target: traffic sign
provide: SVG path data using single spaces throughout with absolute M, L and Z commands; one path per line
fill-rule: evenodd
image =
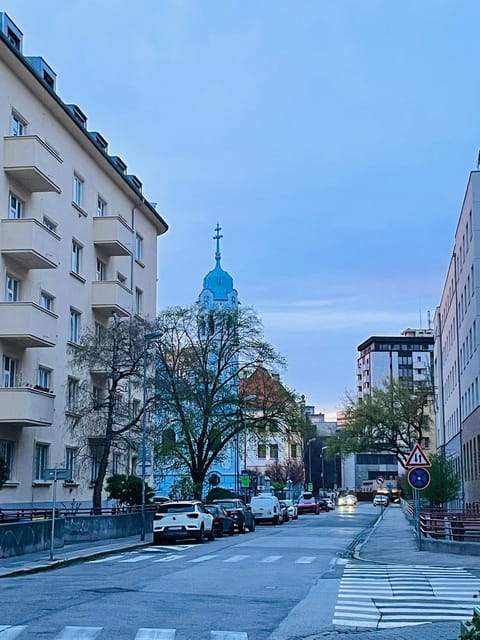
M 411 486 L 415 489 L 421 490 L 425 488 L 429 485 L 430 481 L 430 474 L 428 470 L 422 467 L 416 467 L 409 470 L 408 475 L 408 481 Z
M 384 482 L 384 477 L 380 476 L 378 478 L 377 476 L 376 482 L 378 486 L 382 486 Z
M 430 467 L 431 463 L 421 446 L 417 443 L 412 450 L 409 455 L 405 464 L 405 468 L 422 467 Z
M 70 481 L 72 478 L 72 473 L 71 469 L 67 468 L 53 468 L 51 469 L 45 469 L 43 475 L 44 481 L 49 481 L 53 480 L 55 481 L 59 480 Z
M 250 485 L 250 476 L 248 475 L 241 475 L 241 487 L 244 488 L 248 488 Z

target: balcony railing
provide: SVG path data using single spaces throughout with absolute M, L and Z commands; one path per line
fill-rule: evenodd
M 106 216 L 104 217 L 97 217 L 93 218 L 93 238 L 94 244 L 103 250 L 107 255 L 116 256 L 130 256 L 132 253 L 132 239 L 133 231 L 121 216 Z
M 5 219 L 1 221 L 0 238 L 0 250 L 2 254 L 18 262 L 24 269 L 49 269 L 58 267 L 58 260 L 59 236 L 35 219 Z
M 57 322 L 58 316 L 53 313 L 32 302 L 0 302 L 0 340 L 12 343 L 21 348 L 42 347 L 53 347 L 56 343 Z
M 6 387 L 0 389 L 0 424 L 10 424 L 20 426 L 51 426 L 54 414 L 54 405 L 55 395 L 52 393 L 35 389 L 32 387 Z
M 60 193 L 62 189 L 58 186 L 59 178 L 59 168 L 62 161 L 54 151 L 36 135 L 31 136 L 8 136 L 4 138 L 4 170 L 6 174 L 17 182 L 29 192 L 53 192 Z

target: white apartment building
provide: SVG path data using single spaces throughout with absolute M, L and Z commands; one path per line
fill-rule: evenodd
M 58 483 L 57 500 L 64 503 L 91 501 L 90 470 L 81 466 L 77 458 L 78 444 L 69 426 L 69 406 L 75 402 L 79 379 L 69 363 L 68 349 L 78 341 L 83 327 L 107 324 L 113 313 L 122 318 L 133 314 L 154 317 L 156 310 L 157 237 L 167 231 L 167 225 L 142 193 L 142 184 L 136 176 L 128 174 L 126 165 L 120 157 L 109 155 L 107 140 L 99 133 L 88 130 L 86 116 L 78 106 L 64 103 L 56 92 L 56 74 L 43 58 L 23 55 L 23 33 L 5 13 L 0 13 L 0 129 L 2 133 L 0 190 L 0 454 L 7 462 L 10 472 L 8 481 L 0 491 L 0 506 L 40 506 L 51 502 L 52 486 L 44 480 L 44 468 L 68 467 L 72 470 L 73 482 Z
M 462 499 L 467 503 L 480 502 L 480 406 L 479 390 L 480 364 L 477 333 L 480 326 L 480 309 L 477 291 L 477 282 L 480 254 L 479 200 L 480 196 L 480 172 L 475 171 L 470 174 L 455 235 L 454 247 L 447 273 L 440 304 L 436 311 L 434 322 L 435 330 L 435 387 L 437 395 L 436 429 L 437 445 L 447 458 L 453 460 L 462 481 Z
M 357 398 L 361 400 L 370 394 L 373 387 L 380 387 L 391 380 L 396 380 L 413 390 L 416 384 L 432 380 L 433 366 L 434 331 L 430 329 L 406 329 L 398 336 L 371 336 L 358 346 L 357 373 L 356 378 Z M 349 456 L 343 463 L 343 478 L 346 487 L 361 489 L 362 483 L 374 480 L 378 477 L 384 478 L 385 482 L 384 486 L 390 489 L 395 488 L 398 476 L 402 471 L 394 455 L 387 453 L 375 453 L 366 452 Z M 422 446 L 428 451 L 435 452 L 435 431 L 432 427 L 431 432 L 425 437 Z

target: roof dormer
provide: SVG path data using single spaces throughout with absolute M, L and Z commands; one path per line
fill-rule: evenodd
M 42 57 L 38 56 L 26 56 L 25 59 L 28 63 L 34 70 L 41 79 L 52 91 L 56 91 L 56 74 L 54 71 Z
M 4 36 L 11 46 L 16 49 L 20 53 L 22 53 L 23 45 L 23 34 L 20 30 L 5 12 L 0 12 L 0 31 Z

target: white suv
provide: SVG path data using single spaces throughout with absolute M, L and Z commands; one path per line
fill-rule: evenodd
M 160 544 L 167 540 L 186 539 L 191 538 L 200 543 L 214 539 L 213 517 L 205 508 L 202 502 L 197 500 L 187 501 L 166 502 L 158 505 L 153 521 L 153 540 L 154 544 Z

